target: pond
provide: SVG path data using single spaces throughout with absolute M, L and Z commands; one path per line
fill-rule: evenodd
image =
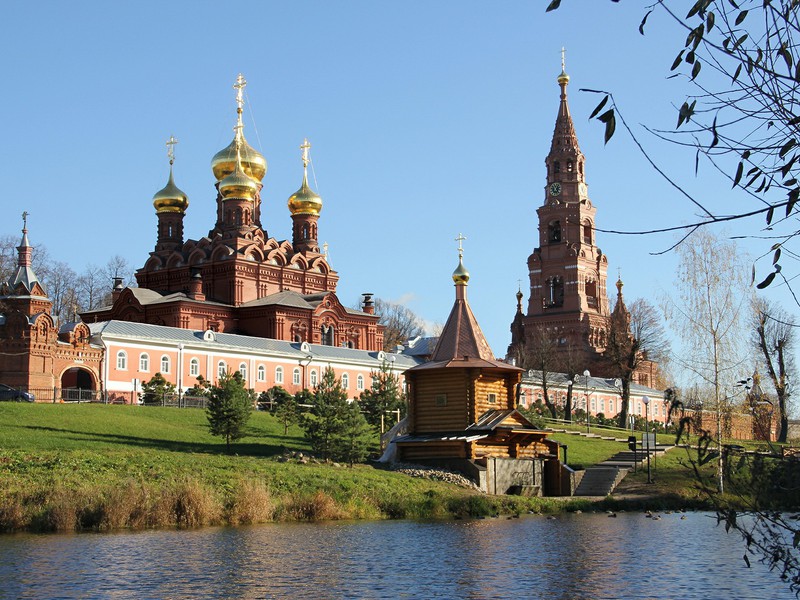
M 393 521 L 271 524 L 237 528 L 216 528 L 187 531 L 154 531 L 101 534 L 0 536 L 0 598 L 512 598 L 589 599 L 612 598 L 739 599 L 794 598 L 786 585 L 757 561 L 748 569 L 742 559 L 744 547 L 737 534 L 727 534 L 710 513 L 665 514 L 657 521 L 639 513 L 621 513 L 614 519 L 602 513 L 440 522 Z

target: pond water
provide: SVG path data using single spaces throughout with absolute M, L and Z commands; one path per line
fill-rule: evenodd
M 102 534 L 0 536 L 0 598 L 254 598 L 547 598 L 551 599 L 660 598 L 683 599 L 768 599 L 794 598 L 786 585 L 755 560 L 749 569 L 741 558 L 745 549 L 737 534 L 727 534 L 708 513 L 666 514 L 656 521 L 640 513 L 620 513 L 616 519 L 597 513 L 548 517 L 437 522 L 398 521 L 270 524 L 250 527 Z

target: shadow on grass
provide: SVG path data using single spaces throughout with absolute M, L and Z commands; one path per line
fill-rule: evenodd
M 228 453 L 225 442 L 221 437 L 218 443 L 194 442 L 150 438 L 119 434 L 79 431 L 46 426 L 23 425 L 18 427 L 25 429 L 69 436 L 71 440 L 86 442 L 103 442 L 108 444 L 132 447 L 147 448 L 185 453 L 190 452 L 195 453 L 265 457 L 275 456 L 283 452 L 290 439 L 283 439 L 282 441 L 272 440 L 268 443 L 245 442 L 233 442 Z M 249 428 L 246 436 L 256 436 L 260 433 L 257 429 Z

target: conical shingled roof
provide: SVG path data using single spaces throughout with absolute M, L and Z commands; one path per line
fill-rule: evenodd
M 560 103 L 551 145 L 550 153 L 563 153 L 568 152 L 576 155 L 581 152 L 578 145 L 578 141 L 568 104 L 566 88 L 569 80 L 568 76 L 564 79 L 564 72 L 559 78 L 559 83 L 561 90 Z
M 489 361 L 494 361 L 493 353 L 465 297 L 457 298 L 442 332 L 431 359 L 435 362 L 466 358 L 473 359 L 477 358 Z

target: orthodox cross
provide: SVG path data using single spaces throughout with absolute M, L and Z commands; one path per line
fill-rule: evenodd
M 309 162 L 309 152 L 308 152 L 311 147 L 311 145 L 307 139 L 308 138 L 304 138 L 304 141 L 300 148 L 302 151 L 302 157 L 304 168 L 306 168 Z
M 232 87 L 237 90 L 236 102 L 237 104 L 237 123 L 234 128 L 237 140 L 241 137 L 243 128 L 242 115 L 244 102 L 243 95 L 243 91 L 247 83 L 242 74 L 240 72 L 237 77 L 236 82 Z
M 171 166 L 174 162 L 174 156 L 175 158 L 174 150 L 174 146 L 179 142 L 172 134 L 166 143 L 168 150 L 168 157 Z
M 30 214 L 26 211 L 25 210 L 22 214 L 23 222 L 23 229 L 27 229 L 27 218 L 29 215 Z
M 565 72 L 565 49 L 562 45 L 561 54 L 561 60 L 562 72 Z
M 237 95 L 236 100 L 238 108 L 241 112 L 244 104 L 243 95 L 243 91 L 247 83 L 243 76 L 240 72 L 237 77 L 236 82 L 232 87 L 237 90 Z
M 462 241 L 466 240 L 467 238 L 461 233 L 459 233 L 459 236 L 454 240 L 458 242 L 459 259 L 463 257 L 463 252 Z

